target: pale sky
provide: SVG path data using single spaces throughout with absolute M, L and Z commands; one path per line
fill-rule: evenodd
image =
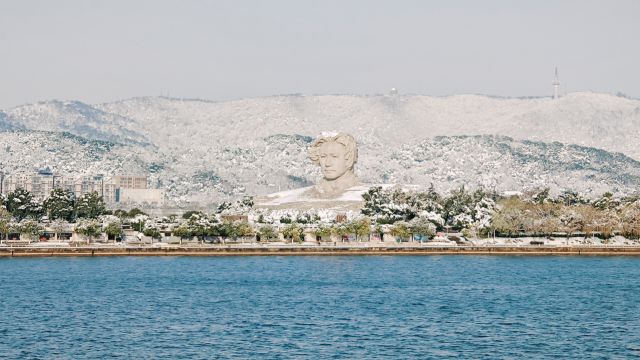
M 0 109 L 42 100 L 71 99 L 92 103 L 106 102 L 137 96 L 169 95 L 173 97 L 221 100 L 294 93 L 313 94 L 366 94 L 385 93 L 394 86 L 402 93 L 437 95 L 475 93 L 508 96 L 538 96 L 551 94 L 554 67 L 558 66 L 565 91 L 621 92 L 640 98 L 640 1 L 411 1 L 407 0 L 275 1 L 132 1 L 62 1 L 0 0 Z

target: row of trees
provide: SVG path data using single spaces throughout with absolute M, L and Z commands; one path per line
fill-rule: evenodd
M 24 189 L 19 188 L 4 197 L 0 198 L 1 205 L 19 222 L 28 218 L 39 221 L 43 216 L 47 216 L 51 220 L 61 219 L 70 222 L 85 218 L 96 219 L 102 215 L 107 214 L 106 206 L 102 196 L 95 192 L 87 193 L 77 198 L 73 192 L 68 190 L 57 188 L 52 190 L 49 196 L 43 201 L 37 201 L 30 192 Z
M 568 190 L 553 198 L 547 189 L 525 196 L 506 197 L 482 190 L 469 191 L 462 186 L 443 197 L 431 187 L 426 191 L 409 191 L 398 188 L 373 187 L 363 194 L 364 204 L 360 214 L 340 221 L 319 212 L 303 212 L 273 216 L 275 212 L 269 213 L 253 208 L 253 201 L 249 196 L 234 203 L 223 203 L 210 215 L 197 211 L 188 211 L 180 219 L 176 216 L 160 219 L 152 219 L 140 209 L 108 211 L 101 196 L 94 192 L 76 198 L 71 192 L 61 189 L 54 189 L 46 200 L 38 203 L 28 191 L 18 189 L 4 197 L 0 209 L 0 233 L 16 232 L 35 235 L 44 230 L 39 222 L 46 215 L 51 223 L 47 227 L 62 229 L 70 223 L 76 223 L 76 231 L 90 238 L 105 233 L 112 239 L 122 235 L 123 226 L 128 225 L 147 236 L 160 239 L 162 232 L 171 233 L 182 238 L 197 238 L 215 237 L 234 238 L 258 236 L 265 240 L 275 239 L 280 231 L 285 238 L 294 241 L 302 240 L 305 228 L 312 226 L 314 234 L 323 238 L 333 234 L 340 237 L 354 235 L 358 241 L 371 234 L 383 234 L 382 225 L 390 225 L 390 233 L 398 238 L 421 237 L 433 237 L 438 230 L 461 230 L 469 235 L 497 235 L 512 236 L 523 234 L 542 236 L 558 233 L 611 236 L 617 233 L 632 238 L 640 236 L 640 200 L 637 196 L 615 197 L 610 192 L 592 200 Z M 238 221 L 220 221 L 223 213 L 234 214 L 247 214 L 257 222 Z
M 122 235 L 123 231 L 122 223 L 120 219 L 114 216 L 103 216 L 98 219 L 80 219 L 73 225 L 62 219 L 58 219 L 51 222 L 47 225 L 48 231 L 52 231 L 56 235 L 63 233 L 67 233 L 73 229 L 80 234 L 92 239 L 104 233 L 111 239 L 115 239 Z M 0 240 L 6 239 L 8 234 L 20 234 L 32 240 L 45 233 L 45 227 L 42 223 L 30 218 L 26 218 L 21 221 L 14 221 L 11 214 L 5 209 L 0 208 Z
M 483 235 L 493 234 L 511 236 L 522 234 L 540 236 L 562 233 L 568 236 L 578 233 L 588 236 L 593 235 L 608 237 L 618 233 L 626 237 L 635 238 L 640 237 L 640 198 L 636 195 L 617 197 L 608 192 L 597 198 L 590 199 L 574 191 L 568 190 L 552 197 L 548 189 L 521 196 L 502 196 L 481 189 L 471 192 L 462 187 L 453 191 L 447 196 L 440 196 L 432 187 L 424 192 L 373 187 L 363 195 L 365 202 L 362 213 L 371 217 L 378 223 L 395 224 L 399 232 L 405 227 L 410 233 L 416 233 L 416 229 L 411 227 L 411 223 L 432 223 L 436 229 L 452 229 L 461 230 L 471 235 Z
M 209 216 L 200 212 L 194 212 L 186 219 L 172 229 L 173 234 L 181 238 L 188 238 L 197 237 L 201 239 L 207 237 L 216 237 L 231 238 L 235 239 L 241 237 L 250 237 L 256 235 L 256 230 L 247 221 L 232 222 L 228 221 L 220 222 L 215 215 Z M 145 229 L 153 229 L 155 225 L 148 224 Z M 145 235 L 149 236 L 146 231 Z
M 569 236 L 579 233 L 588 236 L 596 235 L 606 238 L 619 234 L 629 238 L 638 238 L 640 234 L 640 201 L 634 198 L 615 199 L 610 194 L 606 194 L 594 202 L 573 202 L 569 203 L 561 201 L 529 201 L 515 197 L 500 200 L 491 223 L 491 230 L 500 234 L 511 236 L 524 233 L 539 236 L 548 236 L 555 233 L 563 233 Z
M 376 223 L 369 217 L 358 217 L 345 222 L 328 224 L 324 223 L 316 224 L 313 229 L 312 234 L 325 240 L 332 235 L 340 238 L 354 236 L 356 241 L 365 241 L 369 240 L 369 236 L 374 234 L 382 238 L 384 232 L 382 224 Z M 408 221 L 399 221 L 393 224 L 389 230 L 390 234 L 399 239 L 408 239 L 414 237 L 428 238 L 433 237 L 436 233 L 436 228 L 433 223 L 423 218 L 418 217 Z M 285 239 L 293 241 L 302 241 L 304 237 L 305 228 L 309 223 L 287 222 L 285 226 L 281 229 L 282 234 Z M 257 233 L 262 238 L 267 240 L 272 239 L 277 237 L 277 231 L 272 225 L 262 225 L 257 229 Z
M 617 232 L 629 237 L 637 237 L 640 233 L 640 202 L 636 196 L 617 198 L 610 193 L 604 193 L 601 197 L 591 200 L 574 191 L 565 191 L 555 197 L 551 196 L 548 188 L 526 196 L 515 196 L 507 197 L 480 189 L 470 192 L 463 186 L 442 197 L 432 186 L 426 191 L 408 191 L 397 188 L 372 187 L 362 196 L 365 202 L 360 215 L 343 222 L 322 220 L 318 213 L 308 212 L 281 215 L 278 221 L 267 221 L 263 213 L 258 214 L 256 224 L 240 223 L 220 223 L 215 216 L 210 217 L 198 212 L 187 213 L 188 220 L 177 227 L 173 234 L 180 236 L 211 236 L 238 237 L 258 235 L 262 239 L 271 239 L 277 237 L 278 230 L 273 225 L 279 226 L 284 237 L 293 241 L 302 240 L 305 228 L 311 225 L 316 236 L 324 237 L 335 235 L 340 237 L 354 235 L 358 241 L 370 234 L 383 234 L 382 225 L 388 224 L 392 235 L 399 238 L 422 237 L 433 237 L 438 230 L 450 229 L 463 231 L 469 236 L 496 234 L 510 236 L 525 233 L 538 236 L 561 232 L 571 235 L 579 232 L 588 235 L 596 234 L 610 236 Z M 224 204 L 216 209 L 216 214 L 231 208 L 256 215 L 252 208 L 253 202 L 249 197 L 232 204 Z
M 410 222 L 405 226 L 410 227 L 412 222 L 416 224 L 424 224 L 431 223 L 436 229 L 453 228 L 457 229 L 472 228 L 485 228 L 490 225 L 491 217 L 496 205 L 495 200 L 499 197 L 494 193 L 488 193 L 480 189 L 470 193 L 463 187 L 451 192 L 448 196 L 442 196 L 434 190 L 433 185 L 426 191 L 408 191 L 398 188 L 387 189 L 378 186 L 370 188 L 363 196 L 365 202 L 361 212 L 365 215 L 369 216 L 378 224 L 393 224 L 397 222 Z
M 8 233 L 18 233 L 34 239 L 44 232 L 43 219 L 47 218 L 48 227 L 56 233 L 69 232 L 71 222 L 77 232 L 91 239 L 105 233 L 110 238 L 116 238 L 122 235 L 123 224 L 129 219 L 144 213 L 138 209 L 109 211 L 102 196 L 95 192 L 87 193 L 77 198 L 72 191 L 59 188 L 53 189 L 48 197 L 44 201 L 39 201 L 27 190 L 19 188 L 5 196 L 0 197 L 0 239 L 4 239 Z

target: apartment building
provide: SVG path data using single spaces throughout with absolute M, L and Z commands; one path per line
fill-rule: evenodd
M 48 196 L 54 188 L 60 188 L 73 192 L 76 198 L 88 193 L 96 192 L 102 196 L 106 203 L 114 204 L 121 201 L 121 189 L 148 189 L 147 182 L 147 178 L 143 176 L 137 176 L 121 175 L 106 177 L 101 175 L 91 176 L 71 176 L 55 175 L 51 172 L 45 171 L 41 171 L 36 174 L 13 174 L 1 176 L 0 185 L 0 192 L 6 195 L 20 188 L 24 189 L 32 193 L 35 199 L 42 201 Z

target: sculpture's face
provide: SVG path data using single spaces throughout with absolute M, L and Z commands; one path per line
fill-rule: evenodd
M 345 147 L 341 144 L 336 142 L 326 142 L 321 145 L 319 153 L 319 161 L 324 178 L 328 180 L 334 180 L 340 177 L 346 173 L 350 166 Z

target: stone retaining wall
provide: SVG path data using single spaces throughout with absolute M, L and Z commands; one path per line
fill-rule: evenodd
M 403 246 L 359 247 L 337 246 L 295 247 L 291 246 L 283 247 L 226 247 L 222 246 L 200 247 L 175 247 L 167 248 L 145 247 L 87 247 L 50 248 L 22 247 L 8 248 L 10 247 L 0 248 L 0 257 L 36 257 L 59 256 L 204 256 L 283 255 L 624 255 L 635 256 L 640 255 L 640 247 L 546 247 L 534 246 L 512 247 L 478 247 L 474 246 L 464 247 L 413 247 Z

